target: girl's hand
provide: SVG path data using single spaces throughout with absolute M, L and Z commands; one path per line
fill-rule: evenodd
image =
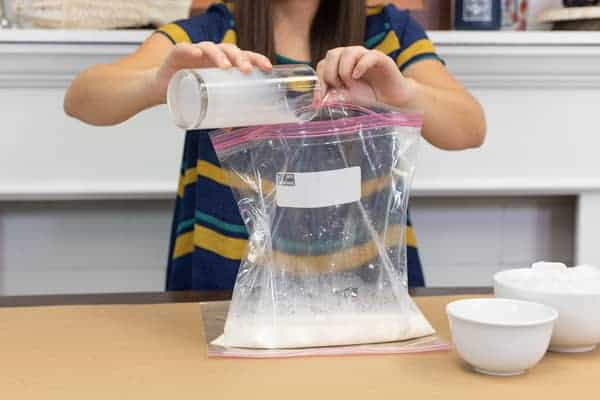
M 244 51 L 232 44 L 217 44 L 210 42 L 201 42 L 196 44 L 190 44 L 184 43 L 178 44 L 172 49 L 156 72 L 155 77 L 156 94 L 163 103 L 164 101 L 169 82 L 174 74 L 179 70 L 189 68 L 223 68 L 221 69 L 237 68 L 245 73 L 250 73 L 255 66 L 268 73 L 272 68 L 272 64 L 268 58 L 260 54 L 248 51 Z
M 346 89 L 352 97 L 373 100 L 398 107 L 405 107 L 409 108 L 415 105 L 417 93 L 417 84 L 410 79 L 404 77 L 393 60 L 380 51 L 367 49 L 361 46 L 335 48 L 329 51 L 326 57 L 317 66 L 317 72 L 323 85 L 322 95 L 331 89 Z

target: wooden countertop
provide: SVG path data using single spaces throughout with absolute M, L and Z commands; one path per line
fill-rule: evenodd
M 523 376 L 510 378 L 489 377 L 476 374 L 463 364 L 453 352 L 442 352 L 404 355 L 337 357 L 267 360 L 207 359 L 199 305 L 194 303 L 178 303 L 191 299 L 189 294 L 183 299 L 168 299 L 162 304 L 103 305 L 32 307 L 9 307 L 0 309 L 0 355 L 2 359 L 0 378 L 0 397 L 10 399 L 164 399 L 170 397 L 212 399 L 345 399 L 487 399 L 538 399 L 593 398 L 597 391 L 600 372 L 600 351 L 587 354 L 548 354 L 540 364 Z M 442 337 L 449 338 L 445 309 L 447 303 L 462 296 L 418 296 L 416 301 Z

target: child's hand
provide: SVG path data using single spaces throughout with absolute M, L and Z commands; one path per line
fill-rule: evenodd
M 410 107 L 414 106 L 417 88 L 415 82 L 404 77 L 393 60 L 380 51 L 367 49 L 361 46 L 335 48 L 329 51 L 326 57 L 317 66 L 317 72 L 324 87 L 321 92 L 325 94 L 327 90 L 343 88 L 349 91 L 351 97 L 373 100 L 398 107 Z
M 260 54 L 248 51 L 244 51 L 232 44 L 217 44 L 210 42 L 200 42 L 202 43 L 192 44 L 182 43 L 175 46 L 169 53 L 156 73 L 156 86 L 159 98 L 164 98 L 171 77 L 179 70 L 189 68 L 219 68 L 226 69 L 234 67 L 239 69 L 245 73 L 250 73 L 255 66 L 268 73 L 272 68 L 272 64 L 268 58 Z

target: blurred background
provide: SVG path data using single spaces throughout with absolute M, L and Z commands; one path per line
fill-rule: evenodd
M 157 26 L 172 20 L 202 13 L 210 4 L 211 0 L 108 0 L 104 1 L 90 0 L 0 0 L 3 18 L 3 27 L 14 26 L 20 27 L 55 28 L 138 28 Z M 563 6 L 576 7 L 589 7 L 599 4 L 596 0 L 401 0 L 392 1 L 370 0 L 368 4 L 373 5 L 392 3 L 400 8 L 412 10 L 413 16 L 428 30 L 470 29 L 462 24 L 462 14 L 476 12 L 471 16 L 484 15 L 489 10 L 496 9 L 501 10 L 496 17 L 495 13 L 487 29 L 518 30 L 535 30 L 562 29 L 566 27 L 572 30 L 595 28 L 599 18 L 597 10 L 591 9 L 568 10 Z
M 409 10 L 424 25 L 450 70 L 483 102 L 488 118 L 488 140 L 482 149 L 458 153 L 443 152 L 423 143 L 411 207 L 428 286 L 487 286 L 494 271 L 525 266 L 542 259 L 569 263 L 583 262 L 600 264 L 600 169 L 598 124 L 595 117 L 600 103 L 600 5 L 595 0 L 399 0 L 392 3 Z M 0 0 L 0 295 L 19 294 L 155 291 L 163 290 L 173 202 L 178 176 L 183 134 L 174 128 L 164 107 L 148 110 L 120 127 L 102 128 L 87 126 L 65 116 L 62 107 L 64 91 L 75 74 L 89 65 L 111 61 L 132 52 L 158 25 L 204 11 L 210 0 Z

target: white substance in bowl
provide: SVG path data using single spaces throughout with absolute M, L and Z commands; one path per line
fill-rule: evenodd
M 580 294 L 589 293 L 600 293 L 600 268 L 593 266 L 585 265 L 569 268 L 563 264 L 553 263 L 536 263 L 529 269 L 522 269 L 503 272 L 503 282 L 522 289 L 527 290 L 543 291 L 547 292 Z
M 600 268 L 588 265 L 566 268 L 554 263 L 537 263 L 530 269 L 516 269 L 499 272 L 494 277 L 494 290 L 497 297 L 532 301 L 548 305 L 556 309 L 559 313 L 559 317 L 555 325 L 550 350 L 564 352 L 578 352 L 589 351 L 595 348 L 600 341 Z

